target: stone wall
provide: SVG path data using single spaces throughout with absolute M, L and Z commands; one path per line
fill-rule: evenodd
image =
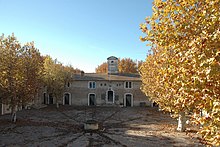
M 80 80 L 78 81 L 74 81 L 69 85 L 71 86 L 66 88 L 64 94 L 66 93 L 69 94 L 71 100 L 70 101 L 70 105 L 74 105 L 87 106 L 89 103 L 89 94 L 95 94 L 95 105 L 119 105 L 124 106 L 125 104 L 125 95 L 127 94 L 131 94 L 133 99 L 132 104 L 134 106 L 140 106 L 140 103 L 143 102 L 148 106 L 151 106 L 151 103 L 140 89 L 141 83 L 141 81 L 133 81 L 132 84 L 132 88 L 128 89 L 125 88 L 125 82 L 123 81 L 107 81 L 109 80 L 96 81 L 96 88 L 90 90 L 88 85 L 89 81 L 86 81 Z M 114 99 L 114 104 L 110 102 L 107 101 L 107 94 L 109 90 L 113 91 Z M 44 103 L 44 92 L 46 92 L 46 89 L 42 89 L 40 94 L 38 95 L 42 98 L 40 103 Z M 60 104 L 64 104 L 64 95 L 59 102 Z M 53 101 L 55 105 L 55 102 L 56 98 L 55 97 Z M 45 95 L 48 96 L 48 94 Z
M 11 113 L 11 110 L 9 106 L 10 105 L 0 104 L 1 111 L 1 115 L 7 114 Z
M 148 100 L 146 96 L 141 92 L 140 88 L 141 82 L 135 81 L 137 82 L 132 82 L 133 85 L 131 89 L 128 89 L 124 88 L 124 82 L 122 81 L 96 81 L 96 88 L 94 89 L 89 89 L 88 86 L 88 82 L 90 81 L 74 81 L 71 85 L 71 87 L 66 90 L 66 92 L 71 93 L 71 104 L 74 105 L 88 105 L 88 100 L 89 94 L 95 94 L 96 100 L 96 104 L 99 105 L 103 105 L 107 104 L 107 94 L 108 90 L 112 90 L 114 94 L 115 102 L 116 103 L 114 104 L 123 105 L 125 96 L 125 94 L 131 94 L 133 97 L 133 105 L 135 106 L 139 106 L 140 104 L 140 102 L 144 102 L 148 105 L 150 106 L 151 104 Z

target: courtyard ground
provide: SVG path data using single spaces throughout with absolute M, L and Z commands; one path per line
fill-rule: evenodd
M 188 126 L 188 132 L 175 132 L 177 123 L 175 119 L 170 118 L 169 114 L 165 114 L 157 110 L 157 108 L 143 107 L 132 107 L 128 108 L 112 107 L 86 107 L 62 106 L 58 109 L 54 106 L 48 106 L 48 107 L 40 109 L 23 110 L 17 113 L 17 122 L 15 123 L 10 122 L 10 115 L 6 115 L 0 116 L 0 146 L 36 146 L 44 147 L 57 146 L 82 147 L 99 146 L 110 147 L 114 146 L 133 147 L 142 147 L 187 146 L 204 146 L 199 142 L 199 138 L 194 127 Z M 88 131 L 84 130 L 84 121 L 95 119 L 99 124 L 99 129 L 96 131 Z

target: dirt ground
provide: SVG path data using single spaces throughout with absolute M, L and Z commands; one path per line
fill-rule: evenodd
M 199 142 L 199 138 L 193 126 L 188 126 L 189 131 L 180 133 L 180 132 L 175 131 L 177 123 L 175 119 L 170 118 L 169 114 L 165 114 L 157 110 L 157 108 L 141 107 L 124 108 L 116 107 L 84 107 L 62 106 L 58 109 L 54 106 L 48 106 L 48 107 L 40 109 L 23 110 L 17 113 L 17 123 L 10 123 L 10 115 L 6 115 L 0 116 L 0 146 L 30 146 L 51 147 L 55 146 L 82 147 L 99 146 L 110 147 L 114 146 L 133 147 L 142 147 L 187 146 L 204 146 Z M 96 131 L 90 131 L 84 130 L 84 122 L 92 119 L 97 121 L 100 128 Z

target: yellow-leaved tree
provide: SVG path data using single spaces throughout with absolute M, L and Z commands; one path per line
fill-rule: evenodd
M 140 25 L 141 30 L 145 33 L 145 36 L 140 38 L 143 41 L 148 41 L 152 47 L 151 54 L 147 56 L 146 60 L 140 68 L 140 72 L 142 79 L 142 91 L 149 95 L 153 101 L 159 104 L 160 108 L 162 109 L 179 115 L 178 130 L 183 131 L 185 130 L 185 114 L 191 112 L 194 114 L 192 118 L 193 122 L 202 126 L 200 132 L 205 141 L 210 144 L 220 146 L 220 0 L 155 0 L 152 7 L 153 11 L 152 17 L 146 17 L 146 22 Z M 201 111 L 203 111 L 203 115 L 199 115 Z
M 28 43 L 22 46 L 16 38 L 13 33 L 12 35 L 4 38 L 4 35 L 0 36 L 0 93 L 1 91 L 0 97 L 1 103 L 8 105 L 11 109 L 12 117 L 12 121 L 16 123 L 16 114 L 17 110 L 31 103 L 35 100 L 37 93 L 41 86 L 43 66 L 43 60 L 41 56 L 39 50 L 34 47 L 34 43 Z
M 119 72 L 122 73 L 137 73 L 137 65 L 135 61 L 130 58 L 121 58 L 123 59 L 119 59 L 118 64 Z
M 140 65 L 141 67 L 142 61 L 138 61 L 138 63 L 135 62 L 135 60 L 133 60 L 130 58 L 124 58 L 120 59 L 119 57 L 118 62 L 118 67 L 119 73 L 138 73 L 138 71 L 137 70 Z M 96 73 L 108 73 L 108 66 L 107 62 L 104 62 L 95 69 Z
M 105 62 L 100 65 L 95 69 L 96 73 L 108 73 L 108 66 L 107 62 Z
M 43 79 L 45 88 L 46 86 L 47 93 L 52 99 L 51 103 L 50 100 L 46 103 L 53 104 L 54 104 L 53 99 L 54 98 L 55 98 L 55 102 L 57 105 L 57 107 L 59 107 L 59 103 L 62 103 L 63 97 L 63 95 L 66 89 L 66 87 L 70 87 L 69 86 L 72 81 L 72 74 L 77 73 L 79 73 L 80 70 L 79 69 L 75 69 L 71 66 L 65 66 L 61 64 L 63 63 L 58 62 L 57 59 L 53 60 L 50 56 L 45 56 L 44 61 L 44 75 Z

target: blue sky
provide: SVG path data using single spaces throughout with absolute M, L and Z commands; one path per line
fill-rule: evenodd
M 40 51 L 44 55 L 48 54 L 59 61 L 65 64 L 69 64 L 86 72 L 95 72 L 95 68 L 102 63 L 106 61 L 107 57 L 112 56 L 123 58 L 127 57 L 136 60 L 145 60 L 149 48 L 139 40 L 139 36 L 143 35 L 139 27 L 140 23 L 144 22 L 146 16 L 150 16 L 152 13 L 152 0 L 0 0 L 0 33 L 4 33 L 5 35 L 9 35 L 13 32 L 20 42 L 22 43 L 34 41 L 36 46 Z

